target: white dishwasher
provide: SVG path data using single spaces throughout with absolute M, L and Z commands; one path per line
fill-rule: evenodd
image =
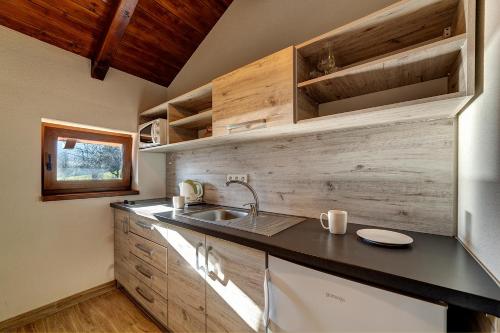
M 398 294 L 362 284 L 304 267 L 269 255 L 268 273 L 269 277 L 269 323 L 268 332 L 372 332 L 446 332 L 446 317 L 447 307 Z

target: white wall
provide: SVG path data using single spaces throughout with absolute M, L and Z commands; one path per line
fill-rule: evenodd
M 267 55 L 291 45 L 300 43 L 321 34 L 396 2 L 396 0 L 235 0 L 206 37 L 168 88 L 169 99 L 206 83 L 219 76 Z
M 88 199 L 53 202 L 40 202 L 40 118 L 47 118 L 127 131 L 136 132 L 137 112 L 163 101 L 166 96 L 165 88 L 116 70 L 111 69 L 104 81 L 90 79 L 89 60 L 0 26 L 0 275 L 0 321 L 114 279 L 113 266 L 113 240 L 112 211 L 109 206 L 110 202 L 124 199 L 124 197 Z M 133 199 L 165 196 L 165 159 L 163 155 L 144 154 L 139 166 L 139 189 L 142 194 Z
M 500 0 L 478 0 L 478 11 L 477 70 L 477 97 L 469 107 L 459 115 L 459 148 L 458 161 L 459 169 L 458 192 L 458 236 L 463 242 L 496 278 L 498 283 L 500 276 L 500 125 Z

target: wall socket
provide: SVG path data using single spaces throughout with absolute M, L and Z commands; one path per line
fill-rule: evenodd
M 240 182 L 248 183 L 248 175 L 246 174 L 227 174 L 226 177 L 226 181 L 235 180 L 242 181 Z

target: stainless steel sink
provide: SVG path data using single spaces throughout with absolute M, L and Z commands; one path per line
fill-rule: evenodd
M 218 207 L 199 211 L 180 213 L 179 215 L 184 217 L 203 222 L 215 224 L 237 229 L 267 236 L 272 236 L 290 227 L 303 221 L 303 218 L 289 216 L 276 214 L 264 213 L 260 212 L 258 216 L 251 215 L 247 210 L 231 208 Z
M 220 222 L 222 223 L 226 221 L 230 221 L 248 216 L 248 212 L 229 209 L 219 208 L 211 209 L 200 211 L 188 213 L 183 213 L 181 215 L 206 222 Z

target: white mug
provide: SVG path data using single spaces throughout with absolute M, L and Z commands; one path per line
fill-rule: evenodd
M 172 199 L 174 209 L 180 209 L 184 208 L 185 202 L 185 197 L 183 196 L 174 196 Z
M 347 211 L 337 210 L 329 210 L 328 213 L 321 213 L 320 217 L 320 221 L 323 228 L 328 230 L 334 234 L 345 234 L 347 226 Z M 328 218 L 328 224 L 326 227 L 323 221 L 323 214 Z

